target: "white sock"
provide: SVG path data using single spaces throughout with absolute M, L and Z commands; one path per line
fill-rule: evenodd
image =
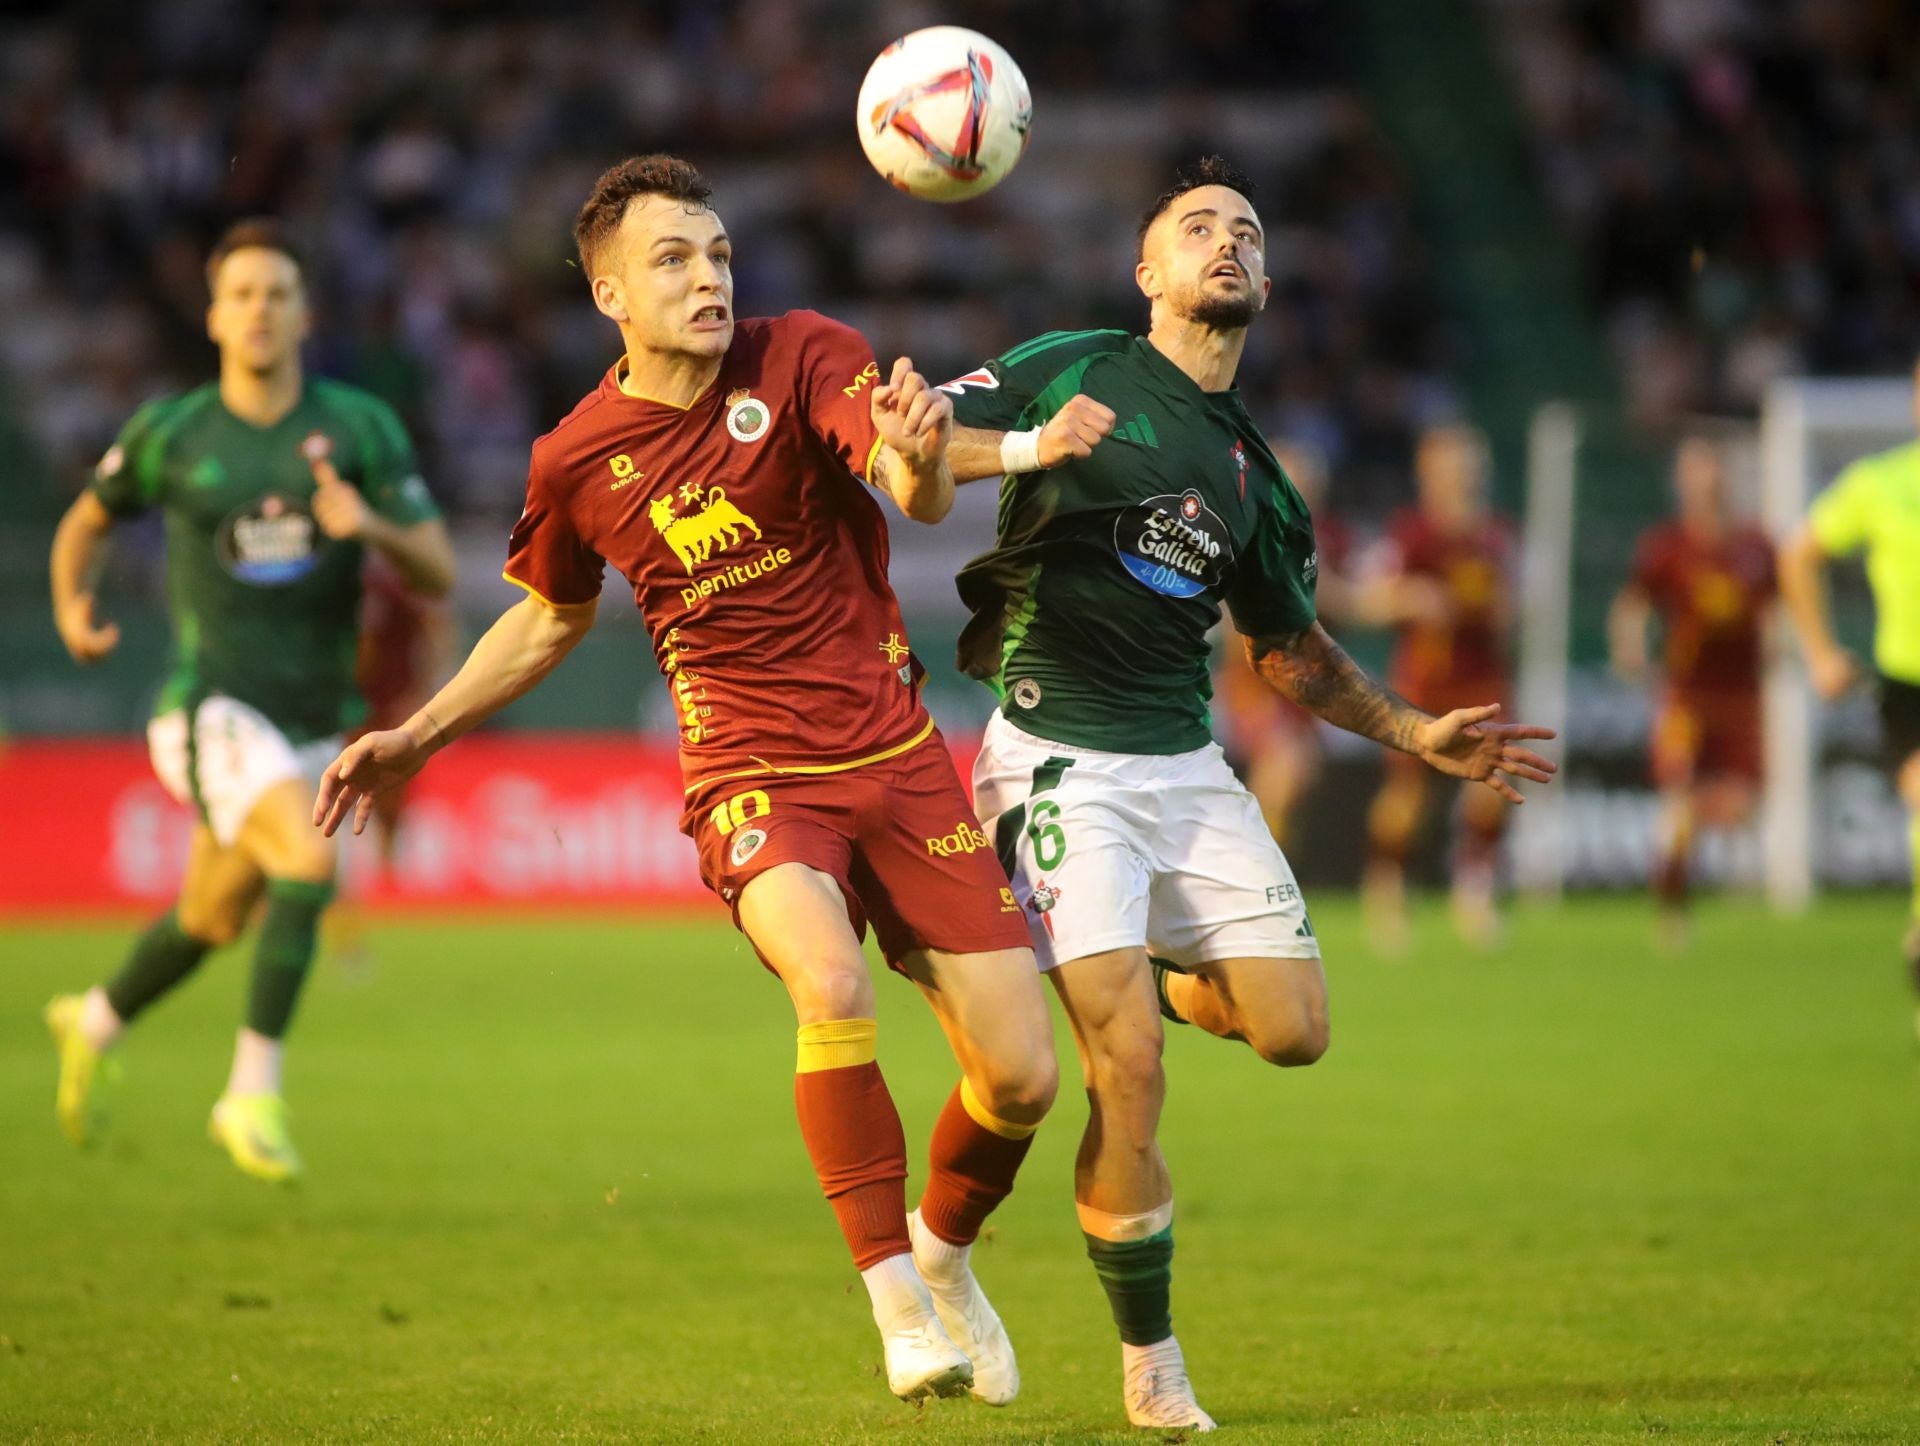
M 968 1272 L 972 1245 L 957 1245 L 943 1239 L 926 1227 L 922 1220 L 913 1257 L 923 1279 L 931 1286 L 956 1284 L 964 1280 Z
M 113 1008 L 102 986 L 94 986 L 84 995 L 78 1029 L 81 1035 L 94 1050 L 104 1051 L 116 1043 L 126 1025 Z
M 281 1094 L 282 1043 L 244 1027 L 237 1032 L 235 1052 L 226 1091 L 228 1095 Z
M 916 1269 L 911 1253 L 902 1253 L 888 1258 L 860 1272 L 871 1298 L 874 1319 L 884 1335 L 916 1326 L 934 1314 L 933 1304 L 926 1285 Z
M 1143 1346 L 1122 1342 L 1124 1379 L 1132 1381 L 1143 1371 L 1158 1371 L 1170 1366 L 1178 1367 L 1184 1377 L 1184 1357 L 1176 1337 L 1170 1335 L 1166 1340 Z

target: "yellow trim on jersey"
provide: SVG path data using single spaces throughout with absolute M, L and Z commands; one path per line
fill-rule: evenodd
M 855 1067 L 873 1062 L 877 1056 L 877 1022 L 872 1017 L 818 1022 L 800 1026 L 797 1032 L 796 1073 L 802 1074 L 835 1069 Z
M 1004 1120 L 995 1115 L 980 1101 L 969 1080 L 964 1075 L 960 1087 L 960 1099 L 964 1109 L 973 1121 L 983 1129 L 999 1137 L 1015 1141 L 1027 1139 L 1037 1131 L 1037 1124 L 1022 1124 Z
M 866 461 L 863 475 L 864 479 L 869 485 L 873 485 L 873 466 L 884 444 L 884 438 L 876 437 Z
M 565 614 L 596 605 L 598 598 L 578 603 L 558 603 L 547 597 L 532 585 L 503 570 L 501 575 L 504 580 L 520 588 L 554 612 Z
M 684 405 L 631 390 L 627 384 L 629 373 L 629 359 L 624 353 L 615 366 L 616 386 L 623 396 L 673 408 L 685 412 L 689 411 L 711 391 L 718 374 L 689 402 Z
M 850 770 L 889 759 L 904 753 L 924 742 L 934 731 L 934 721 L 930 715 L 924 726 L 912 737 L 899 744 L 864 757 L 830 764 L 810 765 L 775 765 L 756 758 L 757 767 L 702 778 L 686 786 L 686 795 L 715 782 L 769 775 L 827 775 Z

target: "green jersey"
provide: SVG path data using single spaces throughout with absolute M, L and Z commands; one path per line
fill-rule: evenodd
M 110 514 L 122 519 L 159 507 L 165 520 L 169 604 L 174 635 L 171 671 L 156 708 L 162 713 L 217 692 L 254 706 L 296 743 L 324 737 L 356 724 L 365 713 L 355 685 L 362 547 L 326 538 L 310 512 L 315 486 L 307 456 L 324 454 L 376 512 L 404 527 L 438 515 L 418 473 L 411 444 L 393 411 L 373 396 L 337 383 L 310 379 L 294 409 L 272 427 L 254 427 L 226 409 L 215 384 L 148 404 L 133 416 L 96 469 L 91 488 Z
M 1856 461 L 1813 503 L 1809 521 L 1815 538 L 1826 553 L 1838 557 L 1864 551 L 1868 578 L 1876 604 L 1874 658 L 1881 674 L 1903 683 L 1920 686 L 1920 444 L 1910 444 Z
M 1039 737 L 1104 751 L 1163 755 L 1188 751 L 1209 743 L 1210 649 L 1206 638 L 1226 603 L 1247 635 L 1290 635 L 1314 622 L 1315 542 L 1308 510 L 1254 426 L 1236 390 L 1207 393 L 1145 338 L 1118 331 L 1047 334 L 948 384 L 959 424 L 1014 431 L 1041 425 L 1078 392 L 1114 409 L 1117 428 L 1085 459 L 1003 480 L 996 547 L 961 571 L 959 593 L 973 615 L 960 640 L 960 667 L 994 686 L 1008 720 Z

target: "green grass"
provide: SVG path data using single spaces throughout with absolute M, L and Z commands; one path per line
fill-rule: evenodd
M 203 1138 L 205 1110 L 222 1084 L 246 957 L 230 951 L 130 1039 L 110 1142 L 80 1155 L 55 1132 L 40 1004 L 116 965 L 127 928 L 8 929 L 0 934 L 0 1441 L 1124 1441 L 1116 1345 L 1070 1209 L 1069 1165 L 1085 1105 L 1069 1087 L 981 1256 L 981 1273 L 1022 1349 L 1026 1393 L 1004 1412 L 962 1402 L 913 1411 L 887 1396 L 866 1306 L 791 1122 L 791 1020 L 782 993 L 720 925 L 552 921 L 376 925 L 371 968 L 321 967 L 304 1005 L 289 1077 L 310 1183 L 286 1193 L 243 1180 Z M 1328 899 L 1315 912 L 1330 958 L 1336 1043 L 1319 1067 L 1283 1073 L 1190 1030 L 1173 1031 L 1165 1139 L 1179 1194 L 1176 1318 L 1204 1402 L 1240 1441 L 1920 1441 L 1920 1065 L 1894 950 L 1900 906 L 1865 898 L 1784 925 L 1734 904 L 1707 909 L 1689 958 L 1653 956 L 1639 903 L 1591 903 L 1519 917 L 1501 954 L 1463 954 L 1428 915 L 1417 962 L 1367 959 L 1352 905 Z M 954 1071 L 912 990 L 891 980 L 882 990 L 882 1056 L 918 1154 Z

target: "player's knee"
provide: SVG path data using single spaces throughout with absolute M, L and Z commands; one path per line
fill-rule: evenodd
M 863 961 L 854 965 L 832 963 L 798 973 L 782 974 L 801 1022 L 810 1023 L 834 1020 L 871 1018 L 875 1010 L 871 980 Z
M 1249 1031 L 1248 1042 L 1262 1060 L 1279 1067 L 1299 1067 L 1313 1064 L 1325 1055 L 1330 1043 L 1330 1027 L 1326 1012 L 1303 1002 L 1263 1022 Z
M 1165 1080 L 1162 1058 L 1164 1037 L 1157 1017 L 1150 1028 L 1132 1030 L 1100 1040 L 1088 1053 L 1090 1087 L 1106 1093 L 1157 1099 L 1164 1095 Z
M 1045 1117 L 1055 1100 L 1059 1082 L 1058 1063 L 1051 1049 L 1035 1047 L 1018 1059 L 996 1061 L 985 1073 L 984 1086 L 981 1091 L 986 1108 L 996 1116 L 1021 1124 L 1035 1124 Z
M 176 910 L 176 919 L 181 931 L 189 937 L 212 948 L 221 948 L 233 943 L 244 930 L 247 920 L 247 912 L 226 901 L 199 901 L 183 897 Z

